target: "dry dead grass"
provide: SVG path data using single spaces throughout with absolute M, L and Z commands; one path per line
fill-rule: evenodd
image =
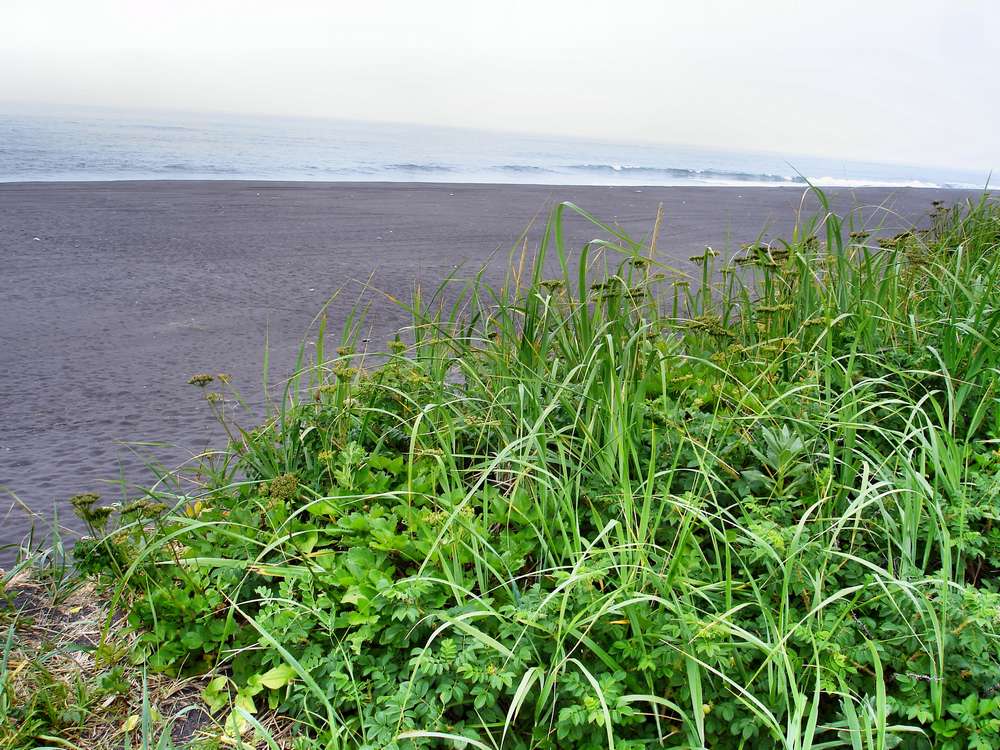
M 25 707 L 35 705 L 33 726 L 14 726 L 9 734 L 0 729 L 0 747 L 27 747 L 39 740 L 65 747 L 94 748 L 118 748 L 141 744 L 138 735 L 143 705 L 143 682 L 141 670 L 127 662 L 132 637 L 125 629 L 123 616 L 109 616 L 107 599 L 89 582 L 77 583 L 67 591 L 54 592 L 46 580 L 27 570 L 8 580 L 0 607 L 0 622 L 13 623 L 13 635 L 4 682 L 12 712 L 23 713 Z M 157 735 L 168 730 L 175 745 L 189 744 L 194 740 L 218 735 L 217 723 L 204 710 L 200 695 L 205 679 L 180 679 L 152 674 L 147 679 L 148 702 L 157 725 Z

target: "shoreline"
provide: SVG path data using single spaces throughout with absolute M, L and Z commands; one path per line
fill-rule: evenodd
M 174 177 L 110 178 L 96 177 L 92 178 L 25 180 L 6 180 L 0 177 L 0 187 L 26 187 L 52 185 L 78 186 L 100 184 L 117 185 L 198 184 L 202 183 L 235 185 L 256 184 L 304 185 L 329 187 L 421 185 L 433 187 L 462 186 L 505 188 L 630 189 L 789 189 L 809 190 L 816 187 L 823 191 L 879 190 L 884 191 L 908 190 L 927 191 L 946 191 L 963 193 L 990 192 L 993 188 L 988 187 L 978 188 L 931 184 L 885 184 L 829 185 L 802 183 L 766 183 L 749 181 L 745 183 L 715 184 L 680 183 L 671 184 L 621 183 L 607 184 L 593 183 L 454 181 L 390 180 L 322 180 L 274 178 L 218 178 L 202 177 L 182 178 Z
M 548 206 L 565 199 L 639 237 L 649 232 L 661 202 L 665 216 L 658 246 L 661 261 L 682 268 L 706 245 L 729 251 L 765 232 L 773 239 L 787 234 L 806 188 L 709 186 L 655 187 L 405 182 L 308 182 L 225 180 L 160 180 L 0 183 L 0 233 L 6 246 L 0 267 L 9 289 L 0 301 L 0 315 L 8 324 L 0 334 L 0 404 L 0 485 L 13 492 L 41 518 L 50 518 L 53 507 L 68 521 L 67 497 L 92 490 L 114 500 L 129 496 L 119 481 L 148 483 L 151 475 L 143 463 L 151 456 L 172 464 L 221 443 L 223 436 L 201 396 L 186 380 L 196 372 L 226 372 L 251 403 L 260 405 L 264 344 L 269 341 L 272 386 L 290 370 L 299 341 L 331 292 L 346 284 L 346 292 L 329 306 L 330 331 L 337 333 L 371 274 L 374 288 L 405 299 L 415 283 L 431 290 L 460 266 L 470 273 L 485 264 L 487 281 L 500 281 L 509 251 L 528 226 L 529 249 L 537 238 Z M 890 232 L 921 220 L 936 199 L 954 202 L 982 191 L 917 188 L 842 188 L 824 190 L 838 211 L 859 203 L 866 217 L 878 212 Z M 375 294 L 377 303 L 366 334 L 377 350 L 407 318 Z M 20 509 L 7 512 L 0 545 L 18 542 L 31 525 Z M 577 222 L 569 221 L 570 248 L 578 249 L 593 233 Z M 175 447 L 127 446 L 152 439 Z

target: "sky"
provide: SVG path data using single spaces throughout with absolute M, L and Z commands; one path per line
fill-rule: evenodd
M 840 0 L 822 3 L 803 0 L 624 0 L 588 1 L 363 0 L 0 0 L 0 109 L 17 103 L 347 118 L 576 136 L 621 142 L 657 142 L 983 170 L 1000 169 L 1000 79 L 996 74 L 1000 44 L 1000 0 Z

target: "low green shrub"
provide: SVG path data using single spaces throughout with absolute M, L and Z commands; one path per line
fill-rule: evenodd
M 351 329 L 337 357 L 301 369 L 268 424 L 236 437 L 202 489 L 184 496 L 155 495 L 124 510 L 122 523 L 79 549 L 84 564 L 115 585 L 138 637 L 134 659 L 166 673 L 211 672 L 205 700 L 237 734 L 268 709 L 302 722 L 299 744 L 329 747 L 690 748 L 992 748 L 1000 746 L 998 542 L 1000 413 L 997 396 L 1000 209 L 990 201 L 935 213 L 930 227 L 873 244 L 825 206 L 824 211 L 779 245 L 754 244 L 718 275 L 712 250 L 698 258 L 703 278 L 697 289 L 658 262 L 650 248 L 567 203 L 554 211 L 531 268 L 515 267 L 501 289 L 474 280 L 459 294 L 413 298 L 413 326 L 380 357 L 355 353 Z M 589 220 L 607 235 L 570 257 L 561 225 L 568 210 Z M 559 280 L 543 276 L 552 261 L 564 270 Z

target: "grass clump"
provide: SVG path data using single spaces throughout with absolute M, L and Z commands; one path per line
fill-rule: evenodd
M 70 568 L 58 531 L 48 547 L 36 546 L 36 539 L 18 551 L 16 563 L 0 580 L 0 749 L 38 748 L 154 748 L 168 750 L 179 747 L 215 747 L 219 745 L 194 742 L 198 728 L 213 723 L 198 696 L 206 680 L 196 677 L 177 679 L 162 675 L 146 675 L 143 666 L 129 659 L 133 635 L 119 616 L 112 616 L 108 606 L 111 592 L 83 570 Z M 76 497 L 79 512 L 95 507 L 98 496 Z M 97 547 L 84 544 L 77 554 L 89 557 Z
M 823 211 L 779 245 L 752 244 L 718 274 L 713 250 L 697 258 L 702 276 L 694 286 L 660 266 L 651 248 L 567 203 L 554 210 L 534 258 L 517 258 L 502 288 L 479 280 L 411 302 L 413 326 L 378 358 L 356 353 L 357 335 L 349 328 L 336 358 L 325 358 L 321 325 L 315 363 L 292 379 L 271 421 L 253 432 L 238 432 L 226 453 L 201 468 L 210 479 L 187 495 L 154 493 L 79 549 L 84 568 L 112 592 L 111 610 L 127 610 L 132 661 L 163 675 L 208 675 L 201 697 L 218 718 L 222 741 L 279 744 L 260 722 L 274 713 L 297 724 L 286 743 L 294 747 L 669 748 L 992 748 L 1000 745 L 1000 671 L 998 665 L 1000 538 L 1000 403 L 997 395 L 1000 209 L 989 201 L 936 211 L 930 226 L 873 245 L 861 229 L 831 212 L 819 193 Z M 571 255 L 562 229 L 567 211 L 585 218 L 606 236 Z

